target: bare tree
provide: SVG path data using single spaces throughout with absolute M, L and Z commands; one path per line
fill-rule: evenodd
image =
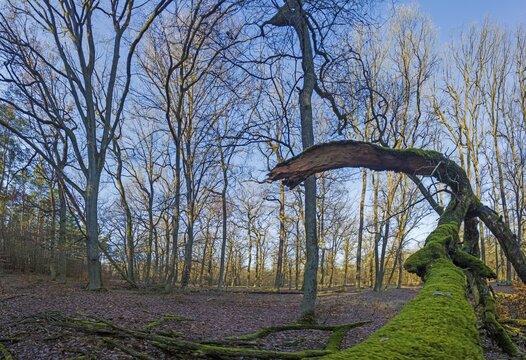
M 0 81 L 17 91 L 15 96 L 1 95 L 0 100 L 11 105 L 37 127 L 57 128 L 62 130 L 69 141 L 76 162 L 68 167 L 81 174 L 84 183 L 79 183 L 72 178 L 71 171 L 65 171 L 60 174 L 66 184 L 80 193 L 84 201 L 87 243 L 88 289 L 95 290 L 102 288 L 101 268 L 99 256 L 98 225 L 97 208 L 101 176 L 105 163 L 107 150 L 121 121 L 126 99 L 131 85 L 133 55 L 139 42 L 157 16 L 170 4 L 171 0 L 162 0 L 142 11 L 138 10 L 134 1 L 117 1 L 106 5 L 93 1 L 77 3 L 61 0 L 51 1 L 22 3 L 18 1 L 6 1 L 6 11 L 0 16 L 0 54 L 4 65 Z M 36 151 L 58 171 L 58 165 L 44 153 L 40 145 L 42 141 L 4 121 L 0 121 Z M 108 52 L 101 40 L 108 31 L 112 32 Z M 135 20 L 137 14 L 146 19 L 140 23 Z M 108 19 L 108 27 L 101 24 L 101 18 Z M 50 34 L 45 39 L 41 34 Z
M 296 33 L 300 43 L 303 74 L 303 84 L 299 96 L 299 103 L 302 133 L 302 145 L 304 150 L 314 144 L 314 135 L 311 103 L 317 77 L 314 66 L 314 54 L 309 27 L 309 19 L 301 0 L 287 1 L 267 23 L 274 26 L 283 27 L 292 27 Z M 317 293 L 318 253 L 318 243 L 316 225 L 316 178 L 312 176 L 305 181 L 305 230 L 307 257 L 304 274 L 304 290 L 300 318 L 307 322 L 315 322 L 315 304 Z

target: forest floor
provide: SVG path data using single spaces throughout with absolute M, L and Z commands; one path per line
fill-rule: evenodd
M 229 336 L 239 336 L 255 332 L 262 328 L 287 324 L 295 320 L 299 312 L 301 293 L 270 293 L 250 291 L 219 291 L 208 289 L 181 290 L 166 294 L 161 291 L 132 290 L 116 284 L 104 292 L 91 293 L 83 290 L 80 284 L 63 285 L 50 281 L 47 277 L 34 275 L 12 275 L 0 274 L 0 342 L 18 359 L 130 359 L 135 357 L 118 345 L 123 344 L 140 358 L 140 354 L 149 355 L 151 359 L 192 358 L 188 355 L 177 357 L 162 351 L 145 338 L 124 336 L 122 343 L 108 342 L 108 336 L 115 336 L 106 327 L 96 328 L 94 321 L 109 321 L 117 329 L 127 329 L 143 334 L 166 335 L 195 342 L 219 340 Z M 342 348 L 350 347 L 366 338 L 400 311 L 404 304 L 416 295 L 418 289 L 405 288 L 389 290 L 379 293 L 368 290 L 320 293 L 317 309 L 319 324 L 336 325 L 367 321 L 371 323 L 350 329 L 342 342 Z M 330 332 L 319 330 L 289 330 L 271 334 L 253 342 L 252 346 L 258 349 L 290 352 L 325 348 Z M 82 321 L 99 331 L 85 332 Z M 76 319 L 76 326 L 66 322 L 67 319 Z

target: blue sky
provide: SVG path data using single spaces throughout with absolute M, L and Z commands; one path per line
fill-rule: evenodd
M 435 25 L 440 33 L 440 40 L 445 41 L 455 37 L 459 30 L 464 29 L 470 24 L 476 22 L 481 22 L 487 17 L 491 20 L 499 23 L 505 27 L 514 28 L 520 23 L 526 23 L 526 0 L 398 0 L 402 3 L 414 3 L 419 4 L 422 10 L 430 15 Z

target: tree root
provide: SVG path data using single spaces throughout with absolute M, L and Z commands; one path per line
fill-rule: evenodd
M 526 328 L 526 320 L 524 319 L 507 319 L 499 321 L 503 324 L 511 324 L 519 327 L 523 327 Z
M 497 319 L 495 300 L 489 290 L 488 286 L 484 284 L 479 287 L 479 291 L 481 295 L 481 305 L 483 305 L 482 318 L 484 325 L 490 336 L 505 353 L 514 356 L 519 356 L 521 353 L 516 345 L 511 338 L 508 333 Z
M 126 328 L 116 325 L 109 321 L 102 319 L 84 319 L 73 317 L 69 317 L 55 313 L 46 313 L 36 318 L 52 324 L 102 336 L 102 340 L 107 344 L 120 350 L 138 359 L 150 360 L 154 358 L 143 352 L 138 351 L 115 339 L 118 338 L 133 338 L 145 341 L 161 350 L 169 353 L 177 358 L 206 358 L 225 359 L 244 357 L 262 359 L 299 359 L 323 356 L 332 354 L 340 350 L 342 341 L 345 336 L 350 329 L 369 323 L 369 321 L 333 326 L 323 325 L 291 324 L 266 328 L 254 333 L 238 337 L 231 337 L 215 342 L 196 342 L 185 340 L 166 332 L 162 334 L 150 331 L 161 322 L 156 322 L 154 327 L 151 322 L 145 331 Z M 332 332 L 325 348 L 317 350 L 305 350 L 293 352 L 278 351 L 244 348 L 238 346 L 257 346 L 257 342 L 249 342 L 276 332 L 288 330 L 323 330 Z M 165 317 L 166 321 L 172 320 Z
M 325 350 L 306 350 L 294 352 L 285 352 L 264 350 L 237 348 L 230 348 L 210 345 L 206 345 L 198 343 L 179 340 L 171 345 L 164 343 L 153 342 L 154 345 L 168 352 L 178 353 L 191 351 L 192 357 L 211 358 L 217 358 L 248 357 L 260 359 L 301 359 L 313 357 L 317 357 L 331 354 L 331 351 Z
M 276 332 L 286 331 L 293 330 L 318 330 L 336 332 L 345 329 L 345 333 L 352 328 L 361 326 L 369 323 L 372 321 L 364 321 L 350 324 L 340 325 L 330 326 L 332 325 L 315 325 L 299 323 L 293 323 L 285 325 L 276 326 L 272 327 L 265 327 L 258 331 L 254 333 L 249 334 L 240 336 L 227 337 L 226 340 L 253 340 L 262 338 Z
M 120 350 L 130 355 L 135 359 L 144 360 L 155 360 L 155 358 L 150 356 L 149 355 L 135 350 L 113 339 L 109 338 L 103 338 L 103 341 Z
M 15 343 L 20 341 L 22 339 L 18 338 L 14 338 L 10 337 L 6 338 L 4 337 L 0 337 L 0 343 Z
M 146 329 L 148 330 L 152 330 L 167 322 L 179 321 L 183 321 L 187 320 L 186 318 L 176 315 L 172 315 L 168 314 L 161 317 L 160 319 L 150 322 L 146 325 Z

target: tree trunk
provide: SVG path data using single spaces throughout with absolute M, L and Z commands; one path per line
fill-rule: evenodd
M 153 240 L 154 242 L 154 231 L 153 208 L 153 192 L 149 192 L 148 195 L 148 234 L 146 252 L 146 258 L 145 279 L 145 283 L 149 284 L 151 280 L 152 266 Z M 150 185 L 150 190 L 152 190 L 151 187 Z
M 367 185 L 367 170 L 363 168 L 362 181 L 362 188 L 360 201 L 359 216 L 359 223 L 357 244 L 356 261 L 356 285 L 358 289 L 362 286 L 361 282 L 362 274 L 361 267 L 362 269 L 362 255 L 363 233 L 364 229 L 365 205 L 365 201 Z
M 252 254 L 253 242 L 251 234 L 251 221 L 250 210 L 248 214 L 247 230 L 248 250 L 248 254 L 247 275 L 247 286 L 250 287 L 251 285 L 251 278 L 252 258 Z
M 299 97 L 302 140 L 302 145 L 304 150 L 314 145 L 314 137 L 311 102 L 316 80 L 312 47 L 308 21 L 304 10 L 302 1 L 294 0 L 286 2 L 279 10 L 277 14 L 266 23 L 277 26 L 293 27 L 299 40 L 302 56 L 303 84 Z M 314 175 L 305 180 L 305 226 L 306 248 L 306 261 L 304 273 L 304 291 L 301 308 L 300 320 L 307 322 L 315 322 L 315 305 L 317 293 L 318 251 L 316 224 L 316 179 Z
M 223 188 L 221 193 L 222 209 L 222 237 L 220 259 L 220 266 L 218 278 L 218 289 L 222 289 L 223 285 L 224 278 L 225 262 L 225 257 L 227 241 L 227 220 L 228 216 L 227 211 L 227 199 L 226 194 L 228 186 L 228 177 L 223 157 L 221 154 L 223 171 L 222 170 L 223 178 Z
M 59 256 L 59 282 L 65 285 L 66 281 L 66 256 L 65 252 L 66 244 L 66 234 L 67 208 L 65 191 L 61 179 L 58 182 L 59 208 L 59 234 L 58 238 Z
M 57 241 L 56 237 L 57 233 L 56 228 L 56 217 L 57 219 L 56 203 L 54 181 L 50 183 L 50 197 L 52 208 L 51 231 L 50 237 L 51 241 L 50 246 L 50 272 L 51 280 L 55 282 L 57 275 L 57 260 L 56 251 Z
M 184 288 L 188 286 L 190 282 L 191 273 L 192 267 L 193 249 L 194 237 L 194 220 L 189 218 L 193 215 L 193 211 L 189 211 L 189 216 L 187 232 L 187 237 L 185 247 L 184 265 L 181 282 L 181 287 Z
M 271 181 L 283 180 L 286 185 L 292 188 L 317 172 L 344 167 L 366 167 L 372 170 L 402 172 L 407 174 L 433 177 L 448 186 L 453 194 L 451 201 L 441 216 L 436 229 L 428 236 L 424 247 L 408 258 L 405 263 L 406 270 L 419 275 L 425 281 L 424 287 L 418 295 L 406 305 L 400 314 L 365 341 L 346 351 L 344 355 L 349 358 L 374 358 L 380 345 L 383 357 L 404 359 L 421 358 L 483 358 L 474 310 L 466 298 L 466 279 L 463 270 L 478 281 L 476 285 L 485 284 L 485 278 L 496 278 L 495 274 L 476 257 L 460 249 L 459 232 L 461 223 L 467 218 L 480 217 L 498 239 L 522 280 L 526 281 L 526 261 L 513 234 L 505 222 L 492 210 L 482 205 L 473 192 L 466 174 L 463 169 L 440 153 L 414 149 L 396 150 L 358 141 L 342 141 L 313 146 L 299 155 L 276 166 L 269 174 Z M 486 327 L 506 351 L 512 354 L 517 351 L 515 347 L 505 348 L 511 342 L 505 331 L 497 331 L 499 325 L 495 318 L 493 300 L 485 291 L 480 303 L 484 306 L 484 319 Z M 466 227 L 472 234 L 476 229 L 476 224 L 467 223 Z M 341 358 L 343 354 L 337 354 L 334 358 Z M 477 249 L 467 249 L 476 254 Z M 421 316 L 424 312 L 431 316 Z M 437 343 L 430 347 L 430 342 Z
M 88 180 L 85 202 L 87 245 L 86 243 L 87 251 L 88 284 L 86 289 L 91 290 L 100 290 L 102 287 L 102 276 L 99 250 L 98 227 L 98 211 L 97 207 L 98 203 L 99 183 L 99 177 L 97 174 L 93 174 Z
M 172 261 L 170 265 L 170 270 L 168 278 L 165 285 L 165 290 L 169 291 L 173 289 L 178 277 L 178 241 L 180 221 L 180 208 L 181 186 L 181 143 L 182 121 L 179 110 L 176 117 L 177 119 L 177 127 L 176 132 L 172 132 L 172 136 L 176 147 L 175 171 L 174 188 L 175 186 L 174 203 L 172 221 Z M 168 111 L 166 120 L 170 124 L 169 112 Z M 174 129 L 170 126 L 171 131 Z M 168 92 L 167 97 L 170 96 Z
M 121 205 L 124 211 L 126 225 L 125 230 L 126 253 L 127 267 L 127 279 L 131 284 L 135 284 L 135 266 L 134 262 L 135 256 L 135 248 L 133 236 L 133 222 L 131 211 L 127 199 L 124 185 L 122 181 L 122 177 L 123 163 L 121 150 L 117 140 L 113 140 L 113 149 L 117 163 L 117 167 L 115 175 L 115 179 L 117 184 L 117 188 L 119 192 Z
M 283 272 L 284 255 L 286 238 L 285 227 L 285 192 L 284 185 L 280 182 L 280 188 L 279 211 L 279 240 L 277 261 L 276 268 L 276 274 L 275 278 L 274 287 L 278 289 L 284 285 Z

